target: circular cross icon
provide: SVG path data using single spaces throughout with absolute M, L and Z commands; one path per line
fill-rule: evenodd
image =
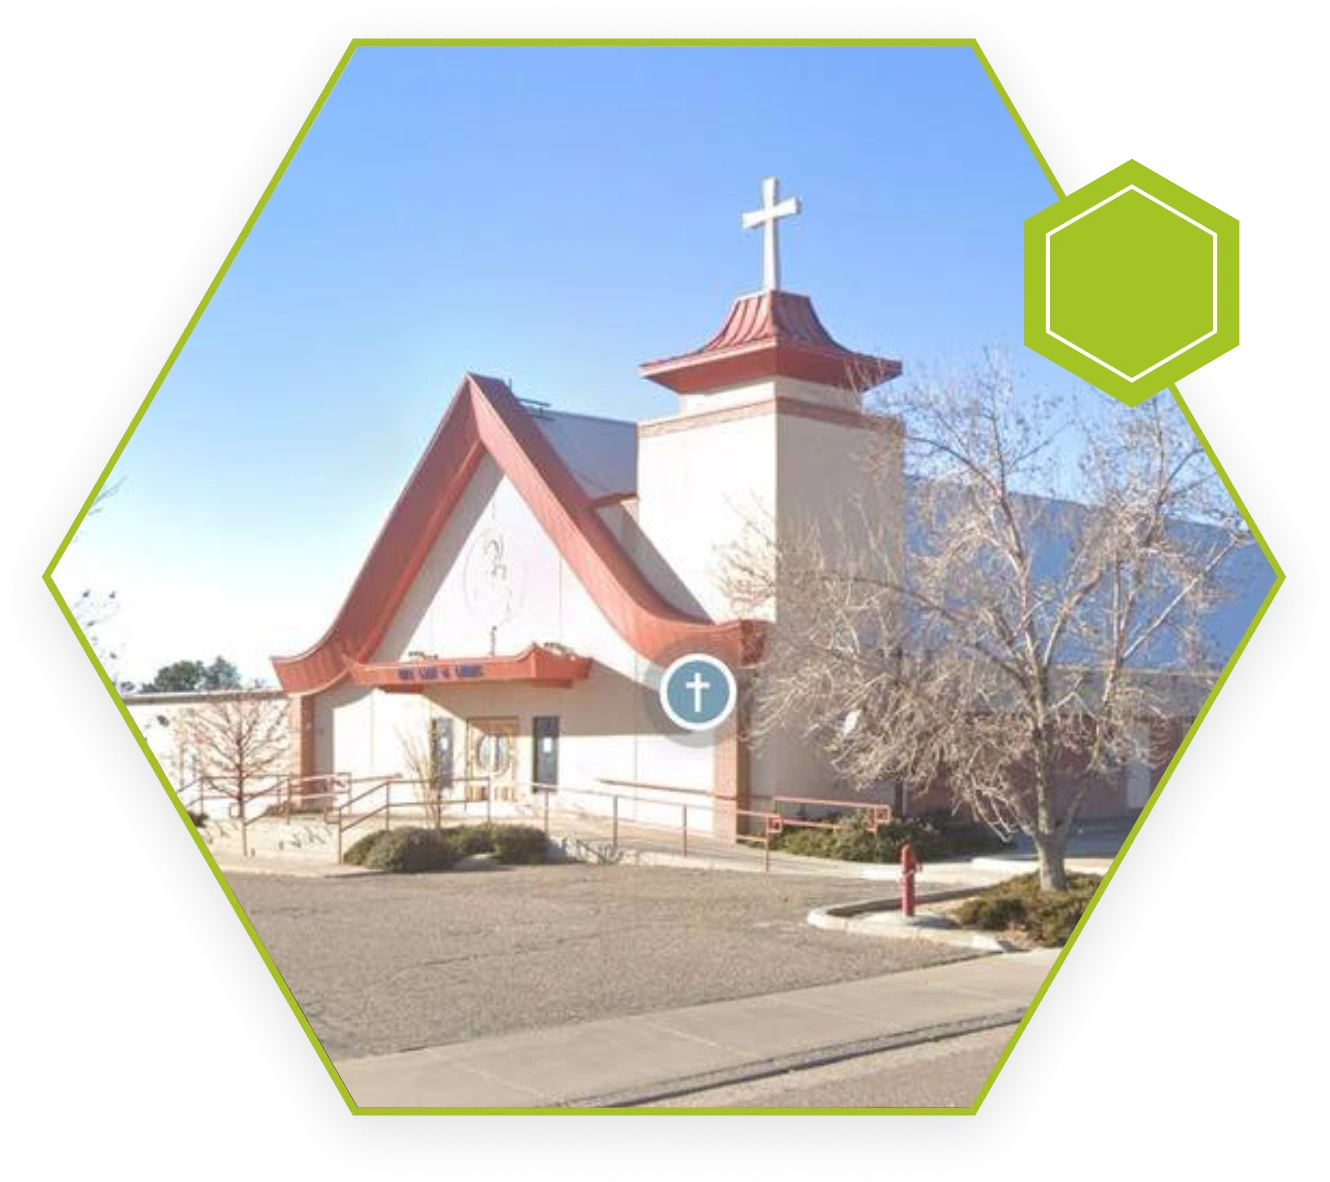
M 723 662 L 707 654 L 693 653 L 679 658 L 668 667 L 660 683 L 659 695 L 662 707 L 668 718 L 678 726 L 691 731 L 705 731 L 717 727 L 729 717 L 736 703 L 737 689 L 734 674 Z

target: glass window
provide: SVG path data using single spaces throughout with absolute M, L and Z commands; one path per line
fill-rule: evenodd
M 511 765 L 513 756 L 513 746 L 511 737 L 505 734 L 480 733 L 477 738 L 474 749 L 474 763 L 478 770 L 485 774 L 501 775 L 507 772 Z

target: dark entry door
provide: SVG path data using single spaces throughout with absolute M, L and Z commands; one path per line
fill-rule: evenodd
M 556 716 L 535 716 L 532 722 L 533 748 L 533 783 L 536 791 L 558 786 L 560 719 Z

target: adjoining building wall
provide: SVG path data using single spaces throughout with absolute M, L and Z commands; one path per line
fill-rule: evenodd
M 199 795 L 201 778 L 221 775 L 218 768 L 210 766 L 207 757 L 190 738 L 191 717 L 220 703 L 246 699 L 291 708 L 291 701 L 280 689 L 246 689 L 221 691 L 181 693 L 138 693 L 125 696 L 124 701 L 129 713 L 175 791 L 191 803 Z M 291 747 L 289 732 L 284 730 L 274 739 L 272 750 L 282 771 L 259 777 L 249 790 L 260 791 L 271 788 L 277 777 L 286 771 L 285 750 Z M 228 810 L 223 791 L 229 785 L 219 782 L 212 802 L 205 801 L 204 811 L 225 816 Z
M 1088 783 L 1089 787 L 1077 815 L 1080 820 L 1094 820 L 1134 814 L 1145 807 L 1195 718 L 1193 714 L 1182 713 L 1171 717 L 1154 717 L 1140 722 L 1136 728 L 1136 739 L 1140 745 L 1140 753 L 1126 762 L 1094 773 L 1083 772 L 1084 754 L 1065 752 L 1054 769 L 1053 792 L 1056 801 L 1064 801 Z M 907 795 L 908 812 L 952 811 L 958 806 L 944 783 Z M 1203 695 L 1199 684 L 1191 693 L 1179 691 L 1174 694 L 1174 704 L 1185 711 L 1188 698 L 1200 699 Z

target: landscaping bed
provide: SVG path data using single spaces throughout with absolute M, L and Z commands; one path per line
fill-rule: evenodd
M 413 827 L 375 831 L 360 839 L 346 851 L 343 860 L 347 864 L 393 873 L 422 873 L 451 870 L 464 859 L 489 854 L 495 862 L 508 865 L 526 865 L 542 863 L 547 860 L 549 844 L 544 832 L 532 826 L 487 824 L 435 828 Z
M 1072 874 L 1068 875 L 1068 889 L 1060 892 L 1040 892 L 1037 872 L 1013 878 L 984 889 L 971 897 L 943 908 L 948 917 L 963 927 L 998 933 L 1014 944 L 1025 947 L 1057 947 L 1066 943 L 1102 880 L 1096 875 Z
M 899 861 L 901 846 L 910 844 L 917 859 L 924 863 L 972 857 L 1006 849 L 1005 844 L 989 826 L 955 817 L 946 813 L 931 813 L 894 820 L 872 829 L 858 817 L 826 818 L 835 828 L 803 828 L 793 823 L 778 836 L 772 847 L 791 854 L 857 862 L 895 863 Z

